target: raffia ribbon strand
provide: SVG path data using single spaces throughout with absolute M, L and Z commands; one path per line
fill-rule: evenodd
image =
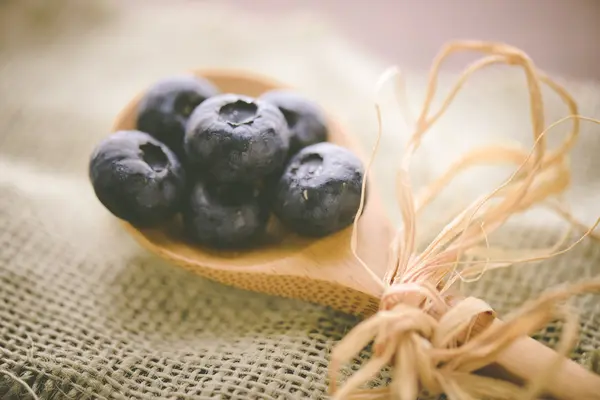
M 575 102 L 564 88 L 538 69 L 523 51 L 502 43 L 462 41 L 448 44 L 436 58 L 431 69 L 425 101 L 401 161 L 397 176 L 397 197 L 404 224 L 390 245 L 392 259 L 380 283 L 385 289 L 378 313 L 356 326 L 332 351 L 330 369 L 330 387 L 333 399 L 381 399 L 393 397 L 402 400 L 416 400 L 420 393 L 445 394 L 450 400 L 489 399 L 532 399 L 540 393 L 573 344 L 578 326 L 577 318 L 560 306 L 569 296 L 600 289 L 600 280 L 552 291 L 525 305 L 505 322 L 499 323 L 492 308 L 482 300 L 470 297 L 461 299 L 452 292 L 454 283 L 477 279 L 488 270 L 543 260 L 567 251 L 592 233 L 598 222 L 591 229 L 576 221 L 558 199 L 570 185 L 568 154 L 579 136 L 580 120 L 600 121 L 580 116 Z M 465 154 L 418 196 L 413 195 L 410 178 L 410 163 L 425 134 L 448 108 L 470 76 L 479 70 L 500 63 L 517 66 L 524 71 L 529 92 L 534 145 L 530 150 L 516 147 L 492 146 L 477 148 Z M 517 166 L 514 173 L 495 190 L 478 198 L 452 219 L 424 249 L 418 253 L 416 240 L 417 216 L 456 176 L 474 166 L 505 164 Z M 564 319 L 565 326 L 555 362 L 539 373 L 539 378 L 525 387 L 497 379 L 476 375 L 476 371 L 493 362 L 495 357 L 515 340 L 536 331 L 555 319 Z M 511 217 L 536 206 L 550 206 L 576 228 L 585 231 L 577 242 L 561 250 L 564 240 L 548 249 L 521 249 L 517 258 L 505 257 L 511 253 L 502 248 L 490 246 L 488 237 Z M 475 50 L 487 55 L 465 69 L 436 112 L 430 113 L 437 86 L 437 78 L 441 65 L 452 53 Z M 545 85 L 562 97 L 570 114 L 546 128 L 541 86 Z M 338 389 L 337 379 L 342 365 L 351 361 L 369 342 L 374 342 L 373 357 Z M 385 388 L 361 389 L 362 385 L 389 364 L 394 366 L 391 384 Z M 547 132 L 568 120 L 572 125 L 571 131 L 556 149 L 548 149 L 546 143 Z M 406 99 L 401 78 L 396 68 L 384 72 L 378 87 L 395 78 L 399 99 Z M 379 131 L 373 158 L 381 137 L 381 110 L 378 102 L 376 108 Z M 351 248 L 356 256 L 357 239 L 355 222 Z M 375 276 L 370 267 L 360 260 L 363 267 Z M 408 109 L 403 103 L 400 111 Z M 411 116 L 404 117 L 412 124 Z

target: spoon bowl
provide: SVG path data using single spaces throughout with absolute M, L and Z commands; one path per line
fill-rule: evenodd
M 233 251 L 219 251 L 192 243 L 184 235 L 179 217 L 161 227 L 150 229 L 139 229 L 124 221 L 125 229 L 146 249 L 173 264 L 213 280 L 240 288 L 288 298 L 295 298 L 320 304 L 345 312 L 357 315 L 370 315 L 377 310 L 382 289 L 361 266 L 350 250 L 352 226 L 324 238 L 304 238 L 285 230 L 273 216 L 270 220 L 265 238 L 260 245 L 247 250 Z M 392 230 L 382 210 L 381 202 L 370 183 L 364 214 L 359 221 L 358 242 L 358 253 L 379 276 L 383 276 L 386 265 L 387 250 Z M 191 72 L 213 82 L 221 91 L 257 97 L 266 91 L 290 87 L 267 77 L 246 71 L 205 69 Z M 328 116 L 329 141 L 349 149 L 367 165 L 362 148 L 348 131 L 344 130 L 336 120 Z M 136 129 L 137 107 L 143 94 L 139 94 L 126 105 L 114 122 L 113 131 Z

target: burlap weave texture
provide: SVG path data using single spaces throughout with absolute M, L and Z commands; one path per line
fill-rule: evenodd
M 130 97 L 158 77 L 190 68 L 206 66 L 246 68 L 269 74 L 298 87 L 321 102 L 368 145 L 373 142 L 375 122 L 370 93 L 383 66 L 345 44 L 320 21 L 304 16 L 266 24 L 255 18 L 238 15 L 234 9 L 201 5 L 170 7 L 155 5 L 139 8 L 125 6 L 82 17 L 75 25 L 51 29 L 47 36 L 25 45 L 4 44 L 0 68 L 0 369 L 21 378 L 42 399 L 211 399 L 265 399 L 324 398 L 327 389 L 326 372 L 330 348 L 359 320 L 312 304 L 249 293 L 220 285 L 172 267 L 144 251 L 126 235 L 115 220 L 96 201 L 87 180 L 87 158 L 94 144 L 109 131 L 114 116 Z M 500 138 L 528 139 L 527 105 L 522 75 L 502 70 L 475 79 L 433 135 L 439 139 L 426 141 L 415 175 L 416 182 L 435 175 L 468 144 Z M 491 273 L 476 283 L 465 286 L 465 291 L 487 300 L 501 315 L 552 285 L 600 275 L 600 247 L 588 240 L 568 254 L 540 264 Z M 577 215 L 588 222 L 599 214 L 600 128 L 586 124 L 573 158 L 576 179 L 569 198 Z M 533 213 L 509 225 L 495 241 L 519 247 L 549 246 L 563 233 L 564 224 L 546 214 Z M 600 346 L 600 302 L 596 296 L 579 297 L 575 308 L 581 315 L 581 340 L 572 356 L 582 362 Z M 376 169 L 378 182 L 391 182 L 395 158 L 402 143 L 402 130 L 389 130 Z M 573 82 L 567 85 L 580 103 L 583 115 L 600 117 L 600 87 Z M 27 398 L 25 387 L 8 375 L 0 375 L 0 399 Z M 461 197 L 478 191 L 490 181 L 480 177 L 493 172 L 485 170 L 456 182 Z M 547 99 L 548 121 L 553 121 L 566 113 L 556 98 Z M 415 74 L 408 93 L 416 100 L 421 99 L 425 74 Z M 554 325 L 536 336 L 549 345 L 556 341 L 560 328 Z M 379 187 L 394 219 L 392 184 Z M 438 205 L 430 210 L 429 219 L 435 223 L 437 212 L 445 207 Z M 453 142 L 461 134 L 465 141 Z M 385 382 L 385 375 L 374 384 Z

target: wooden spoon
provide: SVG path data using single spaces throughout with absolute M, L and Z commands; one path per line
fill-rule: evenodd
M 274 221 L 270 224 L 264 246 L 239 252 L 219 251 L 189 243 L 183 235 L 179 220 L 168 225 L 159 229 L 138 229 L 125 222 L 126 230 L 145 248 L 172 263 L 215 281 L 245 289 L 283 297 L 295 298 L 328 306 L 346 313 L 367 316 L 377 312 L 383 289 L 363 268 L 350 251 L 351 227 L 325 238 L 317 239 L 306 239 L 285 231 Z M 359 222 L 359 254 L 380 278 L 384 275 L 392 229 L 382 210 L 382 204 L 371 184 L 365 210 Z M 499 356 L 498 363 L 502 370 L 519 379 L 527 381 L 534 378 L 537 371 L 550 363 L 554 352 L 528 336 L 516 342 Z M 567 360 L 547 391 L 552 395 L 562 399 L 600 399 L 600 379 L 571 360 Z M 244 71 L 207 69 L 193 72 L 210 80 L 224 92 L 243 94 L 256 97 L 269 90 L 288 86 L 269 78 Z M 333 120 L 328 119 L 330 141 L 348 148 L 366 162 L 361 146 Z M 129 103 L 116 118 L 112 131 L 136 128 L 137 106 L 142 93 Z
M 268 237 L 264 246 L 240 252 L 219 251 L 189 243 L 182 234 L 180 224 L 176 223 L 164 228 L 139 230 L 129 224 L 125 224 L 129 233 L 150 251 L 173 263 L 216 281 L 241 288 L 278 296 L 296 298 L 328 306 L 352 314 L 371 314 L 377 310 L 381 289 L 361 267 L 350 252 L 351 227 L 328 237 L 316 240 L 303 238 L 285 231 L 273 220 L 268 229 Z M 385 260 L 391 232 L 388 221 L 381 212 L 381 205 L 373 190 L 369 190 L 369 195 L 364 214 L 359 223 L 359 254 L 382 275 L 386 266 Z M 256 97 L 269 90 L 286 86 L 265 77 L 238 71 L 202 70 L 194 72 L 211 80 L 221 91 L 248 95 Z M 328 121 L 331 142 L 347 147 L 364 160 L 360 149 L 351 136 L 345 133 L 334 120 Z M 135 129 L 137 105 L 141 94 L 125 107 L 116 120 L 113 130 Z

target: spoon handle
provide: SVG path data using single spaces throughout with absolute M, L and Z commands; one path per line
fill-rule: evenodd
M 557 354 L 550 348 L 530 337 L 526 336 L 517 340 L 499 354 L 496 363 L 510 374 L 527 381 L 534 380 L 538 372 L 552 363 L 556 358 Z M 600 376 L 596 375 L 570 359 L 564 359 L 560 367 L 556 373 L 544 388 L 547 393 L 558 399 L 569 400 L 600 400 Z M 501 320 L 496 320 L 494 324 L 501 324 Z

